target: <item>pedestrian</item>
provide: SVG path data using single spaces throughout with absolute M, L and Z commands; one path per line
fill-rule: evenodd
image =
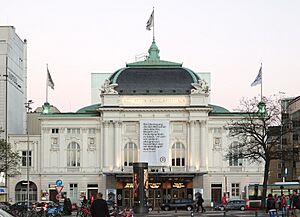
M 82 208 L 83 207 L 87 206 L 88 202 L 88 199 L 87 201 L 86 196 L 84 196 L 82 201 L 81 204 Z
M 300 198 L 298 194 L 297 195 L 297 190 L 293 190 L 293 193 L 291 201 L 291 206 L 292 212 L 294 216 L 295 217 L 300 217 L 299 209 L 300 207 Z
M 201 207 L 201 211 L 202 213 L 206 211 L 204 207 L 203 208 L 203 203 L 204 201 L 201 193 L 199 193 L 197 200 L 197 212 L 199 212 L 199 207 Z
M 277 201 L 275 199 L 272 194 L 268 194 L 267 203 L 267 209 L 266 211 L 269 215 L 269 217 L 276 217 L 277 213 L 275 206 Z
M 70 198 L 65 199 L 66 201 L 66 214 L 71 215 L 72 213 L 72 204 Z
M 91 211 L 92 217 L 109 217 L 109 215 L 108 206 L 106 202 L 103 198 L 102 199 L 103 195 L 100 191 L 96 196 L 96 198 L 92 204 L 91 207 Z
M 226 193 L 224 193 L 222 199 L 221 197 L 221 202 L 224 208 L 224 210 L 227 210 L 228 199 L 227 198 Z

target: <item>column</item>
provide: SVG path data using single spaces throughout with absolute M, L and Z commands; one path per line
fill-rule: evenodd
M 115 146 L 114 153 L 115 157 L 114 168 L 120 170 L 122 164 L 121 159 L 122 159 L 121 156 L 122 155 L 121 132 L 122 122 L 118 121 L 116 122 L 115 123 L 115 140 L 114 148 Z
M 109 155 L 108 151 L 109 143 L 109 124 L 111 124 L 107 121 L 104 121 L 103 124 L 103 140 L 102 151 L 103 155 L 102 153 L 103 159 L 103 169 L 108 169 L 109 161 Z
M 190 128 L 189 141 L 190 141 L 189 154 L 190 157 L 189 162 L 189 166 L 190 170 L 194 170 L 195 169 L 196 159 L 196 144 L 195 127 L 197 122 L 195 121 L 190 121 L 190 125 L 189 123 Z
M 206 121 L 201 121 L 200 124 L 200 168 L 205 171 L 208 165 L 207 164 L 207 146 L 206 141 L 207 143 L 207 130 Z

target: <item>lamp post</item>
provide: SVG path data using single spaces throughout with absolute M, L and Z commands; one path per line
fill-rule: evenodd
M 25 104 L 25 108 L 27 109 L 27 122 L 26 126 L 27 140 L 27 145 L 26 160 L 27 176 L 27 210 L 29 210 L 29 194 L 30 186 L 29 175 L 30 171 L 29 162 L 29 139 L 28 122 L 29 122 L 28 113 L 33 109 L 30 107 L 33 102 L 32 100 L 28 100 Z
M 280 135 L 280 141 L 281 157 L 281 170 L 282 178 L 282 182 L 285 182 L 286 171 L 285 168 L 285 163 L 283 159 L 283 140 L 282 142 L 283 138 L 282 139 L 283 135 L 283 116 L 285 109 L 283 108 L 284 104 L 283 105 L 283 100 L 282 96 L 286 93 L 280 91 L 279 93 L 280 95 L 280 104 L 281 118 Z

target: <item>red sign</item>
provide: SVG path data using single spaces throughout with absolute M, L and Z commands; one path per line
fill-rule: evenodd
M 55 186 L 57 192 L 59 195 L 62 191 L 64 187 L 65 186 Z

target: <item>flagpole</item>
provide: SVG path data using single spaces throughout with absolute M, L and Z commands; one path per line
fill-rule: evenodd
M 47 63 L 47 66 L 46 75 L 47 73 L 46 78 L 46 102 L 48 102 L 48 65 Z
M 263 87 L 263 82 L 262 69 L 262 62 L 261 65 L 261 103 L 263 98 L 262 92 L 263 94 L 262 88 L 263 90 L 262 85 Z
M 154 27 L 154 6 L 153 9 L 153 41 L 155 41 Z

